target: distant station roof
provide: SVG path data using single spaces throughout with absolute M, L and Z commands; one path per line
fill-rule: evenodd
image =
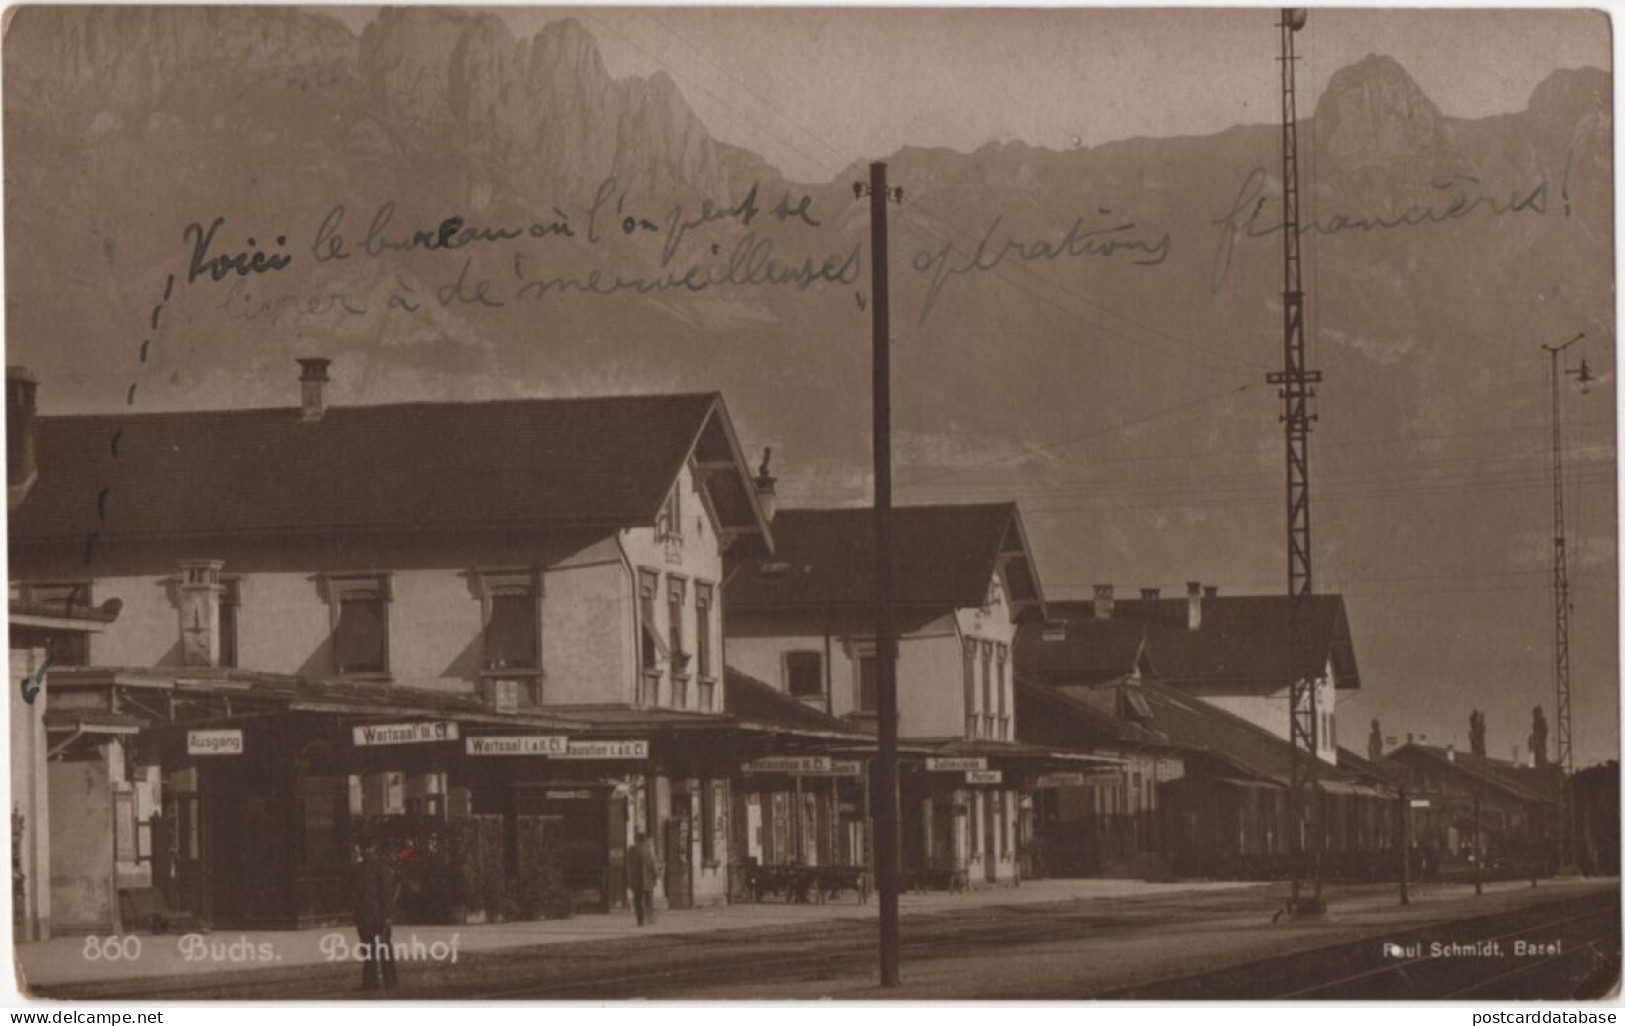
M 10 522 L 12 544 L 72 539 L 80 542 L 93 529 L 107 539 L 395 530 L 502 529 L 578 526 L 621 528 L 652 523 L 685 462 L 692 456 L 725 531 L 771 538 L 720 394 L 697 394 L 328 407 L 312 420 L 298 408 L 48 417 L 38 419 L 39 479 Z
M 1395 776 L 1396 766 L 1416 759 L 1431 764 L 1445 772 L 1453 772 L 1492 787 L 1518 800 L 1553 804 L 1558 800 L 1559 776 L 1555 769 L 1541 770 L 1533 767 L 1519 766 L 1511 762 L 1438 746 L 1409 743 L 1387 754 L 1376 768 L 1391 778 Z
M 1287 741 L 1247 720 L 1173 686 L 1152 680 L 1133 683 L 1056 687 L 1018 678 L 1018 716 L 1024 732 L 1042 722 L 1044 743 L 1124 743 L 1177 749 L 1217 761 L 1228 775 L 1285 784 L 1291 780 L 1292 748 Z M 1318 778 L 1336 783 L 1353 783 L 1359 775 L 1322 762 L 1316 765 Z M 1029 710 L 1044 714 L 1036 721 Z
M 1109 616 L 1097 618 L 1095 604 L 1087 601 L 1051 602 L 1048 607 L 1050 625 L 1026 624 L 1017 640 L 1016 657 L 1018 670 L 1053 684 L 1092 683 L 1128 674 L 1138 666 L 1143 674 L 1200 692 L 1204 687 L 1223 692 L 1270 691 L 1290 683 L 1291 599 L 1287 596 L 1209 596 L 1197 598 L 1113 600 Z M 1316 666 L 1331 662 L 1339 689 L 1359 688 L 1360 679 L 1344 602 L 1340 595 L 1317 595 L 1310 599 L 1310 638 Z M 1190 602 L 1200 601 L 1200 625 L 1191 627 Z
M 978 608 L 986 602 L 995 570 L 1003 565 L 1008 597 L 1018 616 L 1042 615 L 1043 596 L 1018 509 L 1014 503 L 895 507 L 891 519 L 894 599 L 899 608 Z M 745 561 L 727 589 L 730 612 L 753 609 L 837 609 L 845 607 L 872 607 L 875 597 L 875 544 L 872 510 L 858 509 L 780 509 L 773 520 L 774 555 Z

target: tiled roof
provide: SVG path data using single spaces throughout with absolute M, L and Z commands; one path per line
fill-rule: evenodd
M 999 556 L 1004 552 L 1012 601 L 1041 608 L 1042 595 L 1015 503 L 895 507 L 891 519 L 894 597 L 899 606 L 957 608 L 980 607 L 985 600 Z M 874 552 L 873 512 L 865 508 L 845 509 L 780 509 L 773 520 L 774 555 L 746 561 L 728 586 L 729 609 L 825 609 L 874 603 Z
M 747 724 L 832 735 L 859 740 L 864 737 L 847 722 L 828 715 L 778 690 L 766 683 L 732 667 L 726 667 L 725 674 L 726 707 L 730 715 Z
M 39 481 L 10 521 L 12 543 L 83 537 L 98 529 L 104 542 L 121 537 L 585 525 L 621 527 L 652 523 L 686 457 L 739 466 L 719 514 L 732 526 L 757 527 L 759 511 L 720 396 L 703 394 L 330 407 L 319 420 L 305 421 L 297 408 L 39 418 L 38 426 Z M 106 487 L 105 522 L 98 518 L 98 496 Z
M 1201 622 L 1197 630 L 1190 629 L 1187 598 L 1115 600 L 1110 619 L 1095 619 L 1093 602 L 1050 602 L 1049 617 L 1067 622 L 1068 642 L 1048 642 L 1061 647 L 1049 650 L 1036 641 L 1028 644 L 1027 653 L 1044 661 L 1044 677 L 1054 683 L 1068 682 L 1065 665 L 1074 658 L 1079 668 L 1078 682 L 1088 682 L 1090 674 L 1120 664 L 1138 625 L 1144 632 L 1148 673 L 1160 680 L 1192 687 L 1213 686 L 1234 694 L 1238 690 L 1272 690 L 1290 682 L 1291 598 L 1283 595 L 1202 597 Z M 1340 689 L 1359 688 L 1359 675 L 1345 608 L 1341 595 L 1312 595 L 1310 602 L 1311 645 L 1317 667 L 1331 660 Z M 1018 648 L 1018 667 L 1023 652 Z

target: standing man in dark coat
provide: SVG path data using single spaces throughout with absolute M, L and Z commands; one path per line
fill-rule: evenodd
M 655 920 L 653 893 L 660 874 L 658 858 L 648 837 L 644 832 L 639 831 L 636 835 L 634 846 L 628 851 L 626 860 L 628 884 L 631 889 L 633 906 L 638 925 L 642 926 L 647 922 L 652 925 Z
M 363 859 L 357 868 L 353 888 L 355 925 L 365 952 L 362 974 L 362 991 L 377 991 L 381 978 L 385 990 L 394 990 L 397 985 L 397 974 L 393 956 L 391 933 L 398 887 L 392 860 L 383 841 L 376 839 L 367 845 Z

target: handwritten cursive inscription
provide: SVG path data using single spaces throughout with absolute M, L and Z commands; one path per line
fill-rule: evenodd
M 188 285 L 207 274 L 215 282 L 223 280 L 233 273 L 242 276 L 283 270 L 293 259 L 285 254 L 260 252 L 254 238 L 248 237 L 245 250 L 234 254 L 211 255 L 211 249 L 217 232 L 226 220 L 222 217 L 216 217 L 205 231 L 200 222 L 192 222 L 183 229 L 183 239 L 192 243 L 193 247 L 187 278 Z M 276 243 L 278 247 L 286 245 L 286 236 L 277 236 Z
M 1500 217 L 1526 213 L 1545 214 L 1550 184 L 1543 175 L 1531 184 L 1520 185 L 1497 195 L 1484 190 L 1478 178 L 1463 174 L 1442 182 L 1430 182 L 1432 191 L 1424 201 L 1412 201 L 1402 211 L 1364 214 L 1334 213 L 1323 221 L 1300 222 L 1300 235 L 1312 232 L 1324 237 L 1343 233 L 1418 229 L 1473 217 Z M 1210 288 L 1216 292 L 1227 279 L 1234 260 L 1235 248 L 1241 239 L 1263 239 L 1283 231 L 1282 222 L 1263 223 L 1264 208 L 1274 197 L 1265 194 L 1266 171 L 1260 167 L 1253 169 L 1245 179 L 1229 211 L 1212 221 L 1219 229 L 1219 239 L 1210 275 Z
M 1058 239 L 1043 238 L 1024 241 L 1006 235 L 1001 245 L 994 242 L 1003 219 L 1002 215 L 993 220 L 973 251 L 954 260 L 955 244 L 951 239 L 935 252 L 924 250 L 916 254 L 912 262 L 915 271 L 931 275 L 920 318 L 922 324 L 933 308 L 947 282 L 954 277 L 995 270 L 1009 257 L 1024 262 L 1052 262 L 1059 259 L 1089 256 L 1108 258 L 1121 254 L 1132 255 L 1134 265 L 1153 266 L 1165 263 L 1171 253 L 1171 236 L 1166 233 L 1154 238 L 1132 235 L 1138 226 L 1132 222 L 1097 228 L 1086 228 L 1080 215 Z

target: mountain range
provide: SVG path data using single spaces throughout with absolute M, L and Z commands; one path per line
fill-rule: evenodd
M 433 8 L 384 9 L 358 34 L 326 15 L 297 8 L 21 8 L 5 39 L 6 302 L 10 358 L 37 371 L 47 412 L 293 404 L 296 355 L 332 357 L 337 402 L 720 388 L 749 447 L 772 444 L 787 501 L 843 505 L 867 498 L 870 228 L 861 161 L 829 182 L 790 182 L 760 156 L 715 137 L 669 75 L 612 77 L 589 30 L 571 18 L 518 38 L 497 15 Z M 1518 111 L 1469 121 L 1444 115 L 1397 62 L 1375 54 L 1336 72 L 1300 122 L 1311 363 L 1324 372 L 1314 446 L 1319 580 L 1348 594 L 1372 714 L 1443 737 L 1488 703 L 1493 733 L 1517 743 L 1549 686 L 1549 491 L 1543 489 L 1548 395 L 1539 345 L 1586 332 L 1585 356 L 1609 385 L 1568 401 L 1578 527 L 1577 661 L 1595 684 L 1577 697 L 1577 720 L 1616 721 L 1611 80 L 1599 69 L 1555 70 Z M 1247 123 L 1205 136 L 1136 138 L 1064 151 L 1006 142 L 968 152 L 910 147 L 883 156 L 902 197 L 889 222 L 899 491 L 902 502 L 1018 498 L 1052 595 L 1083 594 L 1091 582 L 1174 587 L 1194 578 L 1239 591 L 1277 590 L 1284 575 L 1280 424 L 1265 374 L 1281 362 L 1280 126 Z M 291 258 L 276 272 L 214 275 L 205 260 L 258 250 Z M 171 274 L 178 280 L 156 333 L 149 320 Z M 1594 727 L 1592 755 L 1617 751 L 1617 734 Z

